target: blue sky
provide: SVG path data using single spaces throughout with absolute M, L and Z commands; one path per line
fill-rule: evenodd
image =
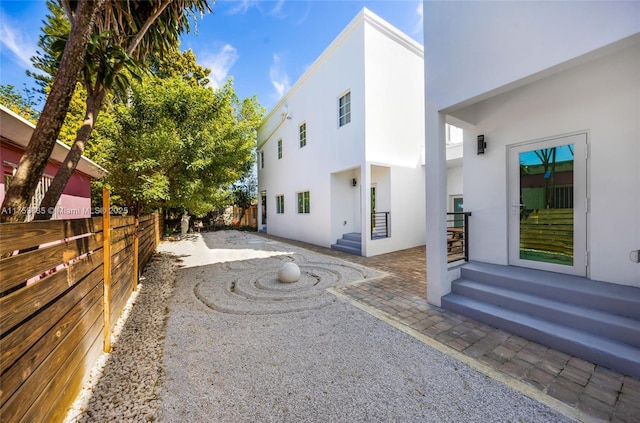
M 182 37 L 181 50 L 190 48 L 195 52 L 198 62 L 212 70 L 210 77 L 214 86 L 221 85 L 228 77 L 233 77 L 235 90 L 241 98 L 256 94 L 261 104 L 269 110 L 294 83 L 363 7 L 366 7 L 423 45 L 422 12 L 422 2 L 416 0 L 356 1 L 347 0 L 335 1 L 313 0 L 219 0 L 213 6 L 214 12 L 197 21 L 191 32 Z M 33 85 L 24 70 L 30 69 L 29 57 L 35 54 L 42 21 L 47 12 L 44 0 L 0 0 L 0 84 L 13 85 L 21 92 L 24 84 Z

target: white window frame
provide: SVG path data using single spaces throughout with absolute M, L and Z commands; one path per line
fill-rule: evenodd
M 302 122 L 299 126 L 299 147 L 302 148 L 306 146 L 307 144 L 307 133 L 306 122 Z
M 338 126 L 341 127 L 351 122 L 351 94 L 350 90 L 342 94 L 338 99 Z
M 282 139 L 279 139 L 277 142 L 277 154 L 278 160 L 282 159 L 283 155 L 283 144 Z
M 308 191 L 303 191 L 297 192 L 298 206 L 298 214 L 310 214 L 310 191 L 306 190 Z M 306 197 L 306 208 L 305 205 L 305 195 Z
M 284 209 L 284 195 L 277 195 L 276 198 L 276 213 L 279 214 L 284 214 L 285 210 Z

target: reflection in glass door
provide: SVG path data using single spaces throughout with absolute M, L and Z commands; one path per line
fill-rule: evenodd
M 572 266 L 574 261 L 573 240 L 574 230 L 573 223 L 573 194 L 574 144 L 563 145 L 532 150 L 519 153 L 520 175 L 520 258 L 523 259 Z
M 585 274 L 586 258 L 586 174 L 585 157 L 586 134 L 579 134 L 574 136 L 566 137 L 518 146 L 510 148 L 510 196 L 512 200 L 510 222 L 510 262 L 519 265 L 566 273 Z

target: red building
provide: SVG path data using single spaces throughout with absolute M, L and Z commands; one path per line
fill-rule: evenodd
M 0 160 L 2 164 L 2 176 L 0 180 L 0 204 L 4 199 L 5 193 L 22 155 L 28 144 L 35 125 L 10 110 L 4 106 L 0 104 Z M 86 218 L 91 216 L 91 190 L 90 181 L 107 175 L 105 170 L 87 158 L 82 157 L 64 190 L 56 206 L 54 219 Z M 59 141 L 57 141 L 49 161 L 31 203 L 31 207 L 24 211 L 29 215 L 28 220 L 32 220 L 39 204 L 69 150 L 68 146 Z

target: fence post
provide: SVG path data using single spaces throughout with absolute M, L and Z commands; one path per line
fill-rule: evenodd
M 104 352 L 111 352 L 110 333 L 111 299 L 111 240 L 110 217 L 110 194 L 108 188 L 103 188 L 103 250 L 104 254 L 103 265 L 104 276 L 103 291 L 103 311 L 104 333 Z
M 138 282 L 139 260 L 139 218 L 136 214 L 134 224 L 135 228 L 134 239 L 134 250 L 133 273 L 133 290 L 135 291 L 137 290 Z

